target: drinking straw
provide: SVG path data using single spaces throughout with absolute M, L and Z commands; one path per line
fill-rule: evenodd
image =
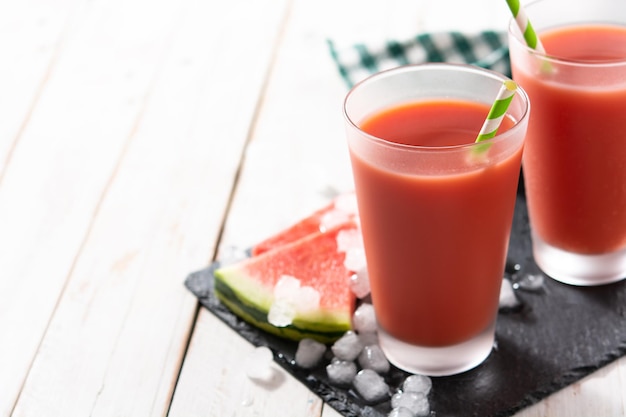
M 509 8 L 511 11 L 518 27 L 523 34 L 523 36 L 528 46 L 538 52 L 545 54 L 545 50 L 526 14 L 524 10 L 521 6 L 519 0 L 506 0 Z
M 505 80 L 502 85 L 491 107 L 480 131 L 475 141 L 477 143 L 494 137 L 498 130 L 508 108 L 514 96 L 517 89 L 517 84 L 511 80 Z

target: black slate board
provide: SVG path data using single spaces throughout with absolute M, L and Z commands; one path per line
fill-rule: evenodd
M 501 311 L 498 318 L 495 349 L 483 364 L 472 370 L 456 376 L 433 378 L 433 388 L 429 397 L 432 414 L 441 417 L 463 416 L 500 417 L 509 416 L 593 372 L 603 366 L 626 354 L 626 280 L 613 284 L 589 288 L 574 287 L 545 278 L 544 286 L 537 292 L 515 291 L 523 305 L 512 311 Z M 365 416 L 385 416 L 390 409 L 389 402 L 368 405 L 351 389 L 334 387 L 328 382 L 323 365 L 312 371 L 305 371 L 292 364 L 297 343 L 278 338 L 252 327 L 235 316 L 217 300 L 213 291 L 213 273 L 214 265 L 187 276 L 185 284 L 198 298 L 203 305 L 252 344 L 271 348 L 278 363 L 340 413 L 348 417 Z M 509 251 L 509 264 L 518 264 L 522 268 L 510 278 L 539 271 L 532 258 L 527 212 L 522 182 L 520 183 Z M 386 378 L 391 387 L 397 387 L 408 374 L 393 367 Z

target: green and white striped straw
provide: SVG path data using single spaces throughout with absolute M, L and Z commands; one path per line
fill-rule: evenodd
M 508 108 L 513 99 L 517 89 L 517 84 L 511 80 L 505 80 L 502 85 L 494 102 L 491 107 L 480 131 L 476 139 L 476 143 L 493 138 L 496 134 L 502 122 Z
M 541 53 L 545 54 L 545 50 L 526 14 L 523 8 L 522 8 L 519 0 L 506 0 L 509 8 L 511 11 L 518 27 L 522 33 L 527 45 L 531 48 Z

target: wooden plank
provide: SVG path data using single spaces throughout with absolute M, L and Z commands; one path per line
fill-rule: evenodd
M 270 364 L 271 373 L 266 381 L 257 382 L 248 377 L 246 365 L 252 356 L 255 348 L 206 310 L 201 309 L 190 346 L 168 416 L 175 417 L 198 416 L 202 415 L 213 416 L 252 417 L 263 416 L 306 417 L 321 416 L 322 401 L 303 385 L 296 381 L 275 363 Z
M 205 265 L 211 257 L 238 164 L 265 78 L 284 5 L 244 0 L 221 3 L 188 0 L 184 2 L 158 1 L 88 2 L 76 18 L 64 55 L 50 81 L 39 111 L 33 117 L 19 148 L 2 189 L 4 214 L 14 214 L 27 198 L 18 198 L 18 191 L 31 182 L 35 202 L 50 193 L 50 207 L 34 208 L 36 216 L 23 216 L 25 222 L 34 222 L 31 233 L 17 245 L 22 259 L 8 265 L 23 287 L 10 289 L 19 299 L 10 305 L 9 312 L 33 323 L 15 325 L 18 343 L 30 332 L 39 337 L 46 331 L 16 406 L 15 416 L 122 415 L 165 415 L 196 309 L 196 299 L 181 285 L 186 274 Z M 30 178 L 20 169 L 27 156 L 37 155 L 35 146 L 43 149 L 41 174 Z M 45 147 L 46 131 L 64 139 Z M 62 295 L 47 329 L 47 320 L 61 291 Z M 13 353 L 3 350 L 0 361 L 14 360 Z M 20 227 L 14 227 L 8 237 L 19 237 Z M 254 37 L 240 30 L 240 25 L 254 31 Z M 19 270 L 29 259 L 33 262 L 27 271 Z M 14 243 L 2 237 L 3 249 Z M 43 297 L 29 293 L 34 286 Z M 44 242 L 28 247 L 43 236 Z M 43 301 L 54 300 L 43 309 Z
M 28 0 L 17 2 L 0 2 L 0 52 L 3 58 L 3 63 L 0 67 L 0 112 L 2 119 L 0 126 L 0 183 L 8 162 L 18 142 L 23 129 L 36 105 L 43 86 L 54 65 L 55 59 L 63 45 L 63 34 L 73 9 L 71 0 L 59 0 L 52 2 L 44 0 Z
M 20 135 L 0 185 L 0 272 L 0 334 L 11 335 L 11 343 L 0 343 L 0 415 L 8 415 L 13 407 L 38 347 L 101 197 L 137 115 L 138 106 L 127 105 L 126 100 L 133 97 L 140 98 L 152 77 L 152 68 L 160 56 L 152 52 L 126 60 L 108 47 L 122 44 L 104 39 L 95 39 L 90 28 L 101 15 L 101 4 L 88 2 L 67 4 L 59 2 L 31 2 L 23 9 L 11 9 L 5 18 L 11 21 L 15 10 L 18 26 L 29 16 L 37 21 L 24 27 L 28 31 L 40 25 L 44 28 L 35 38 L 10 36 L 7 40 L 25 48 L 9 68 L 16 74 L 32 74 L 25 78 L 16 77 L 23 89 L 24 96 L 37 101 L 26 105 L 16 96 L 15 101 L 22 113 L 17 119 L 23 128 L 8 122 L 2 136 Z M 128 71 L 137 70 L 140 62 L 148 65 L 133 84 L 126 77 Z M 33 80 L 33 91 L 23 86 Z M 46 63 L 46 56 L 55 61 L 53 65 Z M 9 88 L 11 95 L 20 94 L 17 90 Z M 128 48 L 137 47 L 130 41 Z M 63 30 L 63 36 L 54 34 Z
M 516 417 L 539 417 L 555 415 L 566 417 L 607 416 L 626 416 L 626 356 L 583 379 L 555 393 L 544 400 L 516 414 Z
M 336 25 L 342 25 L 342 19 L 333 19 L 340 3 L 326 0 L 317 2 L 298 1 L 293 4 L 285 32 L 251 142 L 246 151 L 246 158 L 235 201 L 229 214 L 221 247 L 248 246 L 276 231 L 327 202 L 335 193 L 353 188 L 339 104 L 346 89 L 332 64 L 326 43 L 326 31 Z M 242 399 L 242 385 L 250 385 L 248 379 L 237 370 L 252 348 L 248 343 L 228 329 L 209 313 L 203 310 L 198 319 L 173 400 L 170 416 L 200 415 L 269 416 L 321 416 L 323 402 L 290 375 L 281 370 L 285 381 L 272 389 L 254 385 L 248 392 L 250 396 Z M 333 410 L 323 407 L 325 416 L 337 416 Z
M 248 245 L 277 230 L 327 200 L 334 191 L 326 186 L 332 184 L 338 187 L 349 188 L 351 184 L 339 184 L 329 181 L 337 168 L 344 167 L 343 178 L 349 180 L 344 165 L 347 155 L 343 148 L 341 120 L 335 113 L 330 119 L 330 124 L 340 129 L 332 135 L 316 137 L 314 132 L 329 121 L 325 118 L 318 119 L 317 106 L 333 107 L 333 114 L 338 108 L 338 102 L 333 102 L 332 97 L 339 98 L 343 92 L 343 86 L 330 63 L 325 41 L 319 30 L 331 14 L 330 1 L 313 3 L 295 2 L 289 14 L 289 19 L 251 142 L 246 151 L 245 163 L 235 204 L 228 215 L 228 224 L 222 248 L 231 245 Z M 212 315 L 202 310 L 195 327 L 170 410 L 169 417 L 190 415 L 277 416 L 320 416 L 322 409 L 322 401 L 282 369 L 279 374 L 284 381 L 271 389 L 251 383 L 240 369 L 241 363 L 250 352 L 251 345 L 227 328 Z M 242 386 L 249 388 L 249 397 L 242 398 Z
M 297 0 L 293 7 L 288 28 L 285 35 L 252 140 L 246 152 L 246 160 L 236 197 L 225 228 L 223 244 L 249 246 L 274 233 L 327 203 L 333 195 L 353 188 L 341 112 L 341 102 L 346 89 L 332 63 L 326 42 L 328 22 L 324 17 L 342 13 L 337 2 L 323 1 L 312 3 Z

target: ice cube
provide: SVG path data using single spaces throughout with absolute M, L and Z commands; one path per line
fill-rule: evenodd
M 366 268 L 367 264 L 364 249 L 362 248 L 349 248 L 345 253 L 344 265 L 349 271 L 356 272 L 362 269 Z
M 379 343 L 378 333 L 376 332 L 359 332 L 359 337 L 361 341 L 364 346 L 373 345 L 378 345 Z
M 246 358 L 244 364 L 244 368 L 247 376 L 252 379 L 260 381 L 269 381 L 273 378 L 274 372 L 271 366 L 273 359 L 273 353 L 267 346 L 261 346 L 254 349 Z
M 353 315 L 353 325 L 355 330 L 359 333 L 369 333 L 377 331 L 377 325 L 375 313 L 373 305 L 370 303 L 362 303 L 355 311 Z
M 404 407 L 399 407 L 391 410 L 391 411 L 388 415 L 388 417 L 414 417 L 414 415 L 412 411 Z
M 353 386 L 363 399 L 368 402 L 378 402 L 388 397 L 389 393 L 389 387 L 385 381 L 384 378 L 374 371 L 370 369 L 363 369 L 357 373 L 353 381 Z
M 385 415 L 374 408 L 366 405 L 361 410 L 360 417 L 385 417 Z
M 320 296 L 319 292 L 315 289 L 309 286 L 303 286 L 298 293 L 293 301 L 299 312 L 305 312 L 317 309 L 320 303 Z
M 295 363 L 302 368 L 309 369 L 315 367 L 320 361 L 327 349 L 325 345 L 315 340 L 309 338 L 305 338 L 299 341 L 295 357 Z
M 359 363 L 363 369 L 371 369 L 380 374 L 383 374 L 388 372 L 390 368 L 390 364 L 382 350 L 379 345 L 370 345 L 364 347 L 358 358 Z
M 370 286 L 368 273 L 366 266 L 357 271 L 351 276 L 350 281 L 350 287 L 352 292 L 357 298 L 361 299 L 365 297 L 370 294 Z
M 351 249 L 355 248 L 358 249 L 363 247 L 363 243 L 361 234 L 360 230 L 356 229 L 345 229 L 347 230 L 342 230 L 338 233 L 336 238 L 337 242 L 337 250 L 341 252 L 346 252 Z
M 357 373 L 357 367 L 355 363 L 351 361 L 347 361 L 336 358 L 333 358 L 330 363 L 326 367 L 326 371 L 329 379 L 332 384 L 339 385 L 347 385 L 351 384 L 355 377 Z
M 287 300 L 280 299 L 273 302 L 269 310 L 267 319 L 269 323 L 276 327 L 285 327 L 291 324 L 296 315 L 296 310 L 292 303 Z
M 274 300 L 270 308 L 268 315 L 268 322 L 277 327 L 284 327 L 292 323 L 298 312 L 305 312 L 317 309 L 319 307 L 320 295 L 318 291 L 309 286 L 301 286 L 300 280 L 292 276 L 286 275 L 282 275 L 275 285 L 273 290 Z
M 288 300 L 292 300 L 297 298 L 300 291 L 301 285 L 300 280 L 292 276 L 288 275 L 282 275 L 274 286 L 273 293 L 275 299 Z
M 431 378 L 425 375 L 415 374 L 407 377 L 404 381 L 402 387 L 403 391 L 408 392 L 419 392 L 428 395 L 432 387 L 432 382 Z
M 420 402 L 416 408 L 414 413 L 415 417 L 426 417 L 430 415 L 430 404 L 427 398 L 424 398 L 424 400 Z
M 524 290 L 533 291 L 538 291 L 543 288 L 544 282 L 544 276 L 541 274 L 524 274 L 517 282 L 513 284 L 513 288 L 519 288 Z
M 350 220 L 350 214 L 340 210 L 333 209 L 324 214 L 320 220 L 319 231 L 324 232 L 334 227 L 346 222 Z
M 330 347 L 335 357 L 336 357 L 342 360 L 350 361 L 354 361 L 359 355 L 363 349 L 363 345 L 358 335 L 353 331 L 348 331 Z
M 501 285 L 499 301 L 499 308 L 513 308 L 517 307 L 520 303 L 515 294 L 510 279 L 504 278 Z
M 405 408 L 411 411 L 414 416 L 427 416 L 430 412 L 430 404 L 425 394 L 421 392 L 398 392 L 392 396 L 391 403 L 392 408 Z

